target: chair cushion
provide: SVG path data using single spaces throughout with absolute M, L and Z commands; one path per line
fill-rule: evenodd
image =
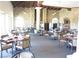
M 2 45 L 2 50 L 4 50 L 8 49 L 12 47 L 12 45 L 6 44 L 7 45 Z

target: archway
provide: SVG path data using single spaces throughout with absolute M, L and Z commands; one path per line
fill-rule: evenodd
M 64 24 L 70 24 L 70 19 L 68 18 L 64 18 Z
M 59 23 L 59 22 L 58 18 L 53 18 L 52 21 L 52 25 L 53 29 L 57 28 Z
M 70 28 L 70 19 L 68 18 L 64 18 L 64 22 L 63 26 L 64 24 L 63 29 L 65 30 L 69 30 Z

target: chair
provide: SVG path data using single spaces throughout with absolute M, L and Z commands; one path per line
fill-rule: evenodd
M 7 39 L 8 35 L 2 35 L 1 38 L 0 43 L 0 47 L 1 55 L 1 59 L 3 57 L 2 52 L 4 50 L 6 50 L 6 52 L 9 52 L 7 51 L 8 49 L 12 48 L 12 44 L 10 42 L 10 44 L 5 41 L 8 39 L 8 37 Z M 6 40 L 4 40 L 5 37 Z M 12 50 L 13 52 L 13 49 Z
M 21 40 L 17 40 L 16 43 L 16 50 L 19 49 L 24 49 L 29 48 L 29 52 L 30 50 L 30 38 L 29 37 L 25 37 Z
M 23 40 L 19 40 L 15 43 L 18 43 L 16 45 L 16 51 L 19 51 L 17 49 L 23 49 L 21 50 L 20 51 L 21 52 L 16 53 L 14 56 L 14 58 L 34 58 L 35 56 L 34 55 L 30 50 L 30 37 L 28 36 L 29 37 L 24 37 Z M 29 51 L 25 51 L 24 49 L 27 49 L 25 48 L 29 48 Z
M 54 32 L 53 34 L 54 38 L 53 36 L 54 40 L 56 40 L 58 39 L 58 35 L 57 32 Z
M 30 37 L 24 36 L 23 39 L 21 37 L 22 40 L 17 39 L 16 42 L 15 46 L 16 52 L 13 57 L 17 57 L 16 56 L 21 54 L 19 53 L 23 53 L 21 52 L 25 51 L 26 47 L 27 49 L 28 47 L 30 52 Z
M 62 45 L 64 46 L 66 42 L 65 38 L 63 36 L 62 32 L 61 31 L 58 35 L 59 45 L 60 48 Z
M 74 46 L 76 51 L 77 41 L 77 39 L 72 39 L 72 40 L 68 42 L 68 43 L 70 47 L 70 51 L 73 52 L 73 48 Z

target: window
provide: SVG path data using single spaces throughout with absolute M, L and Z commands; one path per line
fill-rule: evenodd
M 0 35 L 4 34 L 5 32 L 5 14 L 4 13 L 0 13 Z
M 52 22 L 53 29 L 57 28 L 59 24 L 59 22 L 58 18 L 54 18 L 53 17 Z
M 0 11 L 0 36 L 6 34 L 7 34 L 12 30 L 13 26 L 12 23 L 13 25 L 13 21 L 11 20 L 13 20 L 9 15 L 5 13 Z

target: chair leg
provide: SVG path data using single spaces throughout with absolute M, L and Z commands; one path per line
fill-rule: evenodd
M 1 59 L 2 57 L 2 50 L 1 52 Z
M 73 46 L 71 46 L 70 49 L 71 49 L 71 53 L 73 53 Z
M 12 48 L 12 57 L 13 55 L 13 46 Z
M 61 46 L 60 47 L 61 44 L 59 40 L 59 42 L 59 49 Z
M 17 48 L 14 49 L 17 51 Z
M 8 49 L 6 49 L 7 54 L 8 53 Z
M 30 48 L 29 46 L 29 50 L 30 52 Z
M 19 53 L 19 57 L 20 59 L 20 55 Z

